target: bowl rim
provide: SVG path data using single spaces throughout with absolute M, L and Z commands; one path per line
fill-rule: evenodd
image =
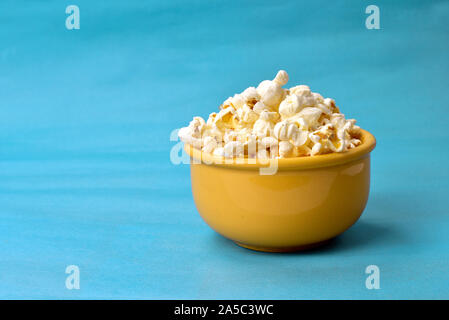
M 364 129 L 360 129 L 362 143 L 357 147 L 341 153 L 331 153 L 327 154 L 303 157 L 280 158 L 267 160 L 246 158 L 226 158 L 207 153 L 195 148 L 188 144 L 184 144 L 184 149 L 191 159 L 190 164 L 204 164 L 214 166 L 238 169 L 258 169 L 270 166 L 275 162 L 279 169 L 286 169 L 290 168 L 297 169 L 304 169 L 339 165 L 366 157 L 376 147 L 376 139 L 371 133 Z

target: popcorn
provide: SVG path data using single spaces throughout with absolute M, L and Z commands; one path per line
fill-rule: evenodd
M 191 128 L 192 134 L 195 137 L 200 137 L 204 128 L 206 123 L 205 122 L 201 117 L 194 117 L 192 121 L 190 122 L 189 127 Z
M 242 108 L 238 109 L 237 112 L 236 111 L 238 117 L 242 122 L 250 124 L 254 123 L 258 119 L 259 115 L 254 111 L 246 104 L 244 104 Z
M 284 85 L 288 83 L 289 77 L 286 71 L 282 70 L 280 70 L 277 74 L 273 81 L 277 83 L 282 87 Z
M 270 121 L 266 111 L 262 111 L 264 112 L 262 113 L 260 118 L 254 123 L 253 130 L 253 134 L 261 138 L 271 135 L 272 129 L 273 131 L 274 124 Z M 265 116 L 261 117 L 263 116 L 262 115 L 267 115 Z
M 299 147 L 303 146 L 308 140 L 308 133 L 307 131 L 299 130 L 296 135 L 292 136 L 292 139 L 291 139 L 294 146 Z
M 360 128 L 354 119 L 346 119 L 335 104 L 334 100 L 313 92 L 305 85 L 300 85 L 287 89 L 282 88 L 289 80 L 288 73 L 282 70 L 276 74 L 275 79 L 262 81 L 257 87 L 249 87 L 242 92 L 226 99 L 220 107 L 218 113 L 212 112 L 206 121 L 200 117 L 194 117 L 188 126 L 180 129 L 178 135 L 182 141 L 215 156 L 230 158 L 239 157 L 258 158 L 263 159 L 314 156 L 334 152 L 343 152 L 361 145 Z
M 310 133 L 309 136 L 310 140 L 315 144 L 319 143 L 321 138 L 319 138 L 321 137 L 313 133 Z
M 279 154 L 281 158 L 285 158 L 290 156 L 293 150 L 293 144 L 292 144 L 288 141 L 281 141 L 279 144 Z
M 317 142 L 319 143 L 315 143 L 311 150 L 310 154 L 313 156 L 314 155 L 318 154 L 320 151 L 322 146 L 321 143 Z
M 298 98 L 298 102 L 299 104 L 302 108 L 307 107 L 314 106 L 316 103 L 316 97 L 311 91 L 309 87 L 304 85 L 300 85 L 292 88 L 289 90 L 291 94 L 296 95 Z M 320 95 L 318 96 L 322 98 Z
M 178 135 L 182 141 L 188 144 L 192 145 L 197 148 L 200 147 L 201 147 L 202 143 L 201 139 L 196 138 L 193 136 L 193 132 L 191 128 L 189 127 L 184 127 L 179 130 Z
M 212 153 L 214 150 L 218 145 L 217 141 L 214 137 L 208 136 L 204 138 L 202 152 Z
M 269 111 L 269 108 L 262 102 L 260 101 L 256 103 L 253 107 L 253 111 L 260 115 L 263 111 Z
M 230 131 L 226 131 L 223 137 L 223 141 L 226 143 L 233 141 L 236 141 L 238 136 L 238 133 L 234 131 L 228 130 Z
M 301 95 L 304 93 L 308 94 L 311 93 L 310 87 L 309 87 L 306 85 L 300 85 L 293 87 L 289 89 L 290 93 L 294 94 Z
M 303 119 L 304 123 L 307 128 L 314 128 L 318 126 L 319 125 L 318 121 L 322 113 L 322 112 L 319 108 L 313 107 L 306 107 L 294 116 L 294 117 Z
M 279 118 L 279 114 L 276 112 L 272 112 L 264 110 L 265 111 L 262 111 L 260 115 L 260 119 L 270 122 L 274 122 L 278 120 Z
M 295 94 L 291 94 L 286 97 L 281 103 L 279 107 L 279 113 L 283 119 L 286 119 L 293 116 L 303 109 L 300 100 L 300 98 Z
M 297 135 L 299 130 L 297 125 L 294 124 L 284 120 L 285 121 L 278 122 L 275 126 L 273 131 L 274 135 L 277 139 L 287 141 L 293 138 L 293 136 Z
M 228 107 L 232 107 L 235 109 L 241 108 L 245 103 L 244 97 L 238 94 L 237 94 L 232 97 L 229 97 L 223 104 L 223 109 L 224 109 Z
M 257 137 L 251 134 L 246 137 L 246 141 L 244 143 L 244 151 L 248 158 L 255 158 L 257 155 Z
M 260 96 L 262 102 L 273 110 L 277 110 L 279 106 L 285 95 L 285 90 L 281 87 L 286 84 L 288 80 L 288 75 L 284 70 L 279 71 L 274 80 L 270 81 L 271 80 L 265 80 L 261 82 L 257 88 L 257 92 Z
M 270 156 L 269 152 L 265 149 L 260 149 L 257 153 L 257 158 L 260 159 L 269 159 L 270 157 Z
M 261 144 L 260 145 L 264 148 L 270 148 L 270 149 L 277 146 L 278 144 L 278 140 L 276 138 L 272 137 L 266 137 L 261 140 Z
M 247 104 L 251 107 L 252 107 L 260 100 L 260 96 L 257 91 L 258 90 L 254 87 L 250 87 L 246 89 L 242 92 L 242 94 L 243 98 L 245 99 Z
M 213 155 L 216 156 L 220 157 L 224 157 L 225 153 L 224 155 L 224 149 L 223 147 L 219 147 L 217 148 L 213 151 Z
M 227 108 L 220 110 L 220 112 L 214 117 L 214 121 L 213 122 L 220 130 L 224 130 L 228 128 L 232 128 L 234 115 L 235 115 L 235 111 L 236 110 L 231 107 L 227 107 Z
M 211 123 L 210 125 L 209 122 L 203 132 L 203 137 L 207 137 L 209 136 L 215 138 L 216 141 L 222 141 L 223 139 L 223 133 L 216 125 Z
M 244 155 L 244 147 L 242 143 L 238 141 L 232 141 L 225 144 L 223 152 L 224 153 L 224 157 L 230 158 L 235 157 L 243 157 Z

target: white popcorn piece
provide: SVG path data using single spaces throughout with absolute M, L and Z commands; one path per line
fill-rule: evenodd
M 325 98 L 327 99 L 324 99 L 323 103 L 327 108 L 331 109 L 335 106 L 335 102 L 334 100 L 330 98 Z
M 279 114 L 283 117 L 281 118 L 286 119 L 293 116 L 302 110 L 303 106 L 301 104 L 300 99 L 296 94 L 293 94 L 289 95 L 280 103 L 279 108 Z
M 278 120 L 279 118 L 279 114 L 277 112 L 263 111 L 262 112 L 260 115 L 260 119 L 271 122 L 274 122 Z
M 247 141 L 252 137 L 254 136 L 252 133 L 252 127 L 250 126 L 242 128 L 238 130 L 237 131 L 237 140 L 243 142 L 243 143 Z
M 227 143 L 226 143 L 224 147 L 224 157 L 230 158 L 235 157 L 243 157 L 244 155 L 244 147 L 242 143 L 238 141 L 232 141 Z
M 238 136 L 238 133 L 234 131 L 230 130 L 229 130 L 225 132 L 223 136 L 223 141 L 226 143 L 233 141 L 236 141 Z
M 294 145 L 287 141 L 281 141 L 279 144 L 279 154 L 281 158 L 289 157 L 292 154 Z
M 219 147 L 217 148 L 213 151 L 213 155 L 215 156 L 224 157 L 224 149 L 223 147 Z
M 190 126 L 182 128 L 181 128 L 178 133 L 179 138 L 185 143 L 193 146 L 196 148 L 201 148 L 202 146 L 202 140 L 200 136 L 198 136 L 198 134 L 194 132 L 194 128 Z
M 272 137 L 266 137 L 262 139 L 261 140 L 260 146 L 263 148 L 270 148 L 270 149 L 277 146 L 278 144 L 278 140 L 276 138 Z
M 341 128 L 337 130 L 337 137 L 339 141 L 340 145 L 336 150 L 338 151 L 336 152 L 341 152 L 345 150 L 346 146 L 346 133 L 344 129 L 345 128 Z
M 299 128 L 303 130 L 307 131 L 308 129 L 307 125 L 304 119 L 300 117 L 293 117 L 289 119 L 289 120 L 298 125 Z
M 317 154 L 321 151 L 321 147 L 322 147 L 321 143 L 316 143 L 312 148 L 310 153 L 312 156 Z
M 257 151 L 257 158 L 260 159 L 269 159 L 270 157 L 270 156 L 269 152 L 265 149 L 261 149 Z
M 231 107 L 227 107 L 219 111 L 215 118 L 215 123 L 219 122 L 220 121 L 225 122 L 229 122 L 232 118 L 232 116 L 236 113 L 235 109 Z
M 203 118 L 199 117 L 194 117 L 192 121 L 190 122 L 189 126 L 192 130 L 192 134 L 194 137 L 201 138 L 201 135 L 206 124 Z
M 288 81 L 288 76 L 286 72 L 284 74 L 280 71 L 277 76 L 279 75 L 279 78 L 275 78 L 273 81 L 267 80 L 262 81 L 257 88 L 257 91 L 261 98 L 262 102 L 273 110 L 277 110 L 279 105 L 283 99 L 285 95 L 285 90 L 281 88 L 286 78 Z
M 254 101 L 258 101 L 260 100 L 260 96 L 258 93 L 256 88 L 254 87 L 249 87 L 243 91 L 241 95 L 246 101 L 246 102 L 256 100 Z
M 321 139 L 320 136 L 317 135 L 313 133 L 310 133 L 309 136 L 310 140 L 314 143 L 315 143 L 315 144 L 320 142 Z
M 344 127 L 345 123 L 346 123 L 344 114 L 339 113 L 335 113 L 331 115 L 330 118 L 331 123 L 333 124 L 335 128 L 339 129 Z
M 214 137 L 208 136 L 204 138 L 203 142 L 203 146 L 202 151 L 209 153 L 213 153 L 214 149 L 218 146 L 217 140 Z
M 298 102 L 301 108 L 310 107 L 314 106 L 317 102 L 316 100 L 316 96 L 311 92 L 309 87 L 301 85 L 290 89 L 290 93 L 296 95 L 298 98 Z M 318 96 L 322 98 L 320 95 Z
M 269 154 L 271 159 L 274 159 L 279 157 L 279 151 L 278 146 L 276 146 L 269 149 Z
M 350 139 L 349 143 L 350 147 L 350 148 L 354 148 L 359 145 L 361 144 L 361 140 L 354 138 L 356 139 Z
M 317 104 L 324 103 L 324 98 L 318 93 L 313 92 L 312 94 L 313 100 L 314 98 L 314 102 L 315 106 Z
M 303 146 L 295 148 L 295 150 L 294 154 L 296 154 L 298 156 L 310 156 L 311 154 L 311 148 L 305 145 L 303 145 Z
M 316 107 L 322 111 L 322 113 L 324 113 L 328 115 L 332 114 L 332 112 L 331 108 L 326 105 L 327 104 L 322 103 L 318 103 L 317 102 Z
M 205 128 L 202 134 L 203 137 L 211 137 L 215 138 L 216 141 L 222 141 L 223 139 L 223 132 L 214 124 L 208 124 Z
M 257 137 L 251 134 L 252 135 L 248 135 L 246 140 L 244 143 L 245 152 L 249 158 L 255 158 L 257 155 Z
M 307 128 L 313 128 L 319 125 L 317 122 L 320 117 L 322 113 L 322 112 L 319 108 L 313 107 L 306 107 L 297 114 L 297 117 L 299 117 L 303 119 Z
M 189 127 L 183 127 L 178 131 L 178 135 L 181 140 L 182 141 L 186 143 L 190 144 L 191 139 L 193 138 L 191 128 Z
M 242 122 L 250 124 L 253 123 L 259 118 L 259 115 L 254 111 L 246 104 L 243 107 L 237 110 L 237 115 Z
M 265 111 L 269 112 L 271 110 L 262 102 L 260 101 L 256 103 L 253 108 L 253 111 L 260 115 L 263 111 Z
M 206 125 L 209 126 L 215 125 L 215 121 L 216 121 L 217 114 L 216 112 L 212 112 L 209 116 L 207 122 L 206 120 Z
M 269 136 L 272 129 L 272 124 L 268 121 L 262 119 L 258 119 L 254 124 L 253 129 L 253 134 L 259 137 L 264 137 Z
M 235 109 L 241 108 L 245 103 L 246 102 L 243 96 L 238 94 L 236 94 L 232 97 L 230 97 L 224 101 L 221 107 L 223 108 L 221 109 L 225 109 L 228 107 L 232 107 Z
M 333 126 L 330 122 L 328 123 L 327 123 L 318 128 L 317 130 L 313 132 L 313 134 L 318 135 L 324 136 L 328 137 L 332 135 L 334 131 L 333 130 Z
M 291 140 L 292 140 L 294 146 L 296 147 L 300 147 L 304 145 L 308 140 L 308 131 L 300 130 L 298 130 L 296 134 L 292 136 Z
M 280 140 L 287 141 L 294 138 L 298 134 L 299 130 L 298 126 L 294 123 L 284 120 L 285 121 L 278 122 L 275 126 L 273 132 L 275 137 Z
M 310 94 L 311 92 L 310 88 L 306 85 L 298 85 L 289 89 L 290 93 L 298 95 L 306 94 Z
M 280 86 L 284 86 L 289 81 L 289 77 L 286 71 L 284 70 L 279 70 L 273 81 L 280 85 Z

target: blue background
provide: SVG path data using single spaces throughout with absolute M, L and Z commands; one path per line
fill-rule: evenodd
M 449 1 L 150 1 L 33 1 L 1 0 L 0 5 L 0 298 L 140 298 L 159 299 L 198 298 L 325 299 L 449 298 L 448 131 Z M 192 200 L 188 165 L 172 165 L 168 154 L 175 143 L 168 140 L 172 130 L 187 124 L 194 115 L 208 116 L 225 98 L 265 79 L 271 79 L 280 68 L 288 70 L 291 85 L 303 83 L 327 97 L 334 97 L 343 112 L 377 137 L 379 143 L 372 156 L 372 185 L 369 203 L 360 221 L 332 244 L 319 250 L 292 254 L 265 254 L 242 249 L 214 233 L 200 218 Z M 65 7 L 76 3 L 81 10 L 81 30 L 65 29 Z M 371 3 L 380 6 L 381 30 L 365 29 L 365 7 Z M 365 267 L 371 264 L 380 266 L 381 290 L 365 289 Z M 73 263 L 81 269 L 81 290 L 67 290 L 65 268 Z

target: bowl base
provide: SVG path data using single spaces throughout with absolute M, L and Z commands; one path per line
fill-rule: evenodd
M 242 243 L 234 241 L 238 246 L 248 249 L 256 251 L 266 252 L 279 253 L 285 253 L 290 252 L 303 251 L 313 249 L 327 244 L 333 240 L 333 238 L 330 239 L 310 244 L 288 247 L 266 247 L 249 245 Z

